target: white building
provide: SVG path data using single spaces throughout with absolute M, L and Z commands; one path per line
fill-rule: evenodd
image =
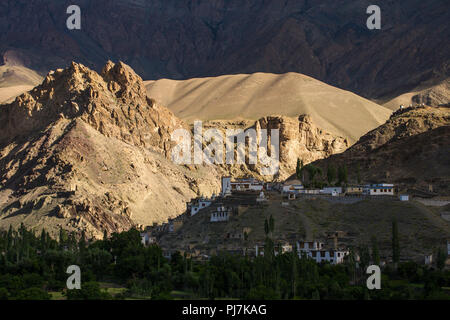
M 191 201 L 188 205 L 188 211 L 190 211 L 190 215 L 193 216 L 199 212 L 200 210 L 210 206 L 212 203 L 214 199 L 215 198 L 207 198 L 201 197 L 201 198 Z
M 148 246 L 148 245 L 156 243 L 156 238 L 152 237 L 150 232 L 145 232 L 140 234 L 141 236 L 141 241 L 144 246 Z
M 297 251 L 301 252 L 313 250 L 320 250 L 324 247 L 324 243 L 317 241 L 305 242 L 307 241 L 299 241 L 296 243 L 297 247 Z
M 331 196 L 336 196 L 343 193 L 343 191 L 342 187 L 326 187 L 321 190 L 320 189 L 320 193 L 324 194 L 333 195 Z
M 400 201 L 409 201 L 409 195 L 400 195 L 399 197 Z
M 328 262 L 332 264 L 339 264 L 344 262 L 344 257 L 350 253 L 348 251 L 340 250 L 323 250 L 324 243 L 317 241 L 311 242 L 297 242 L 297 252 L 300 258 L 306 257 L 313 259 L 318 263 L 324 262 Z
M 283 192 L 293 192 L 297 191 L 305 189 L 304 188 L 304 187 L 300 181 L 296 179 L 294 180 L 286 181 L 283 185 Z
M 292 245 L 286 243 L 278 247 L 279 246 L 275 246 L 273 249 L 275 257 L 276 256 L 280 254 L 280 253 L 283 254 L 287 253 L 292 252 Z M 260 245 L 256 244 L 255 249 L 255 255 L 256 257 L 260 256 L 264 256 L 264 252 L 265 246 L 261 244 Z
M 394 185 L 392 184 L 388 184 L 382 183 L 384 184 L 373 184 L 365 187 L 364 190 L 364 194 L 367 194 L 372 196 L 389 195 L 394 195 Z
M 301 194 L 316 195 L 320 194 L 320 190 L 318 189 L 302 189 L 304 190 L 299 190 L 298 193 Z
M 224 222 L 228 221 L 231 213 L 231 209 L 230 208 L 226 208 L 223 206 L 221 206 L 217 208 L 217 210 L 211 213 L 210 222 Z
M 254 178 L 246 178 L 242 179 L 238 179 L 235 181 L 231 181 L 230 183 L 232 192 L 233 191 L 262 191 L 264 187 L 264 183 L 259 181 Z
M 318 263 L 324 262 L 328 262 L 332 264 L 340 264 L 344 262 L 344 258 L 350 253 L 348 251 L 330 250 L 312 250 L 302 254 L 298 254 L 301 259 L 306 253 L 306 257 L 309 258 L 313 259 Z
M 231 194 L 231 177 L 222 177 L 222 183 L 221 192 L 221 196 L 223 196 L 223 197 L 228 195 Z

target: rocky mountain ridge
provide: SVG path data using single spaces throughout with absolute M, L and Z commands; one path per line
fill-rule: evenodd
M 0 106 L 0 119 L 4 125 L 0 130 L 0 197 L 2 205 L 0 209 L 0 225 L 18 224 L 24 221 L 37 228 L 46 227 L 54 232 L 60 227 L 78 230 L 85 229 L 90 236 L 101 236 L 104 231 L 111 232 L 129 229 L 133 225 L 164 221 L 185 209 L 185 202 L 199 194 L 211 194 L 218 189 L 219 177 L 213 168 L 199 168 L 195 170 L 176 166 L 168 159 L 173 143 L 170 138 L 172 131 L 185 125 L 170 112 L 147 97 L 142 79 L 128 66 L 120 62 L 116 64 L 109 62 L 99 74 L 80 64 L 74 63 L 65 70 L 60 69 L 50 73 L 39 86 L 15 99 L 12 103 Z
M 172 131 L 180 128 L 191 129 L 168 110 L 147 97 L 142 79 L 126 64 L 108 62 L 100 74 L 78 63 L 73 63 L 66 69 L 59 69 L 48 74 L 40 85 L 16 98 L 13 102 L 0 106 L 0 121 L 5 124 L 0 130 L 0 227 L 17 226 L 23 222 L 36 229 L 45 227 L 56 235 L 60 227 L 76 231 L 85 230 L 90 236 L 101 237 L 104 231 L 109 233 L 124 230 L 136 225 L 149 225 L 155 222 L 162 222 L 183 212 L 186 208 L 186 202 L 200 195 L 209 196 L 219 191 L 220 177 L 231 174 L 236 177 L 253 176 L 268 180 L 259 174 L 260 166 L 177 165 L 171 161 L 171 150 L 175 144 L 171 138 Z M 280 179 L 291 174 L 298 155 L 304 156 L 306 161 L 312 161 L 346 149 L 346 140 L 327 133 L 316 127 L 308 116 L 302 116 L 297 119 L 270 115 L 252 125 L 258 130 L 280 128 L 281 152 L 280 174 L 276 178 Z M 282 156 L 289 151 L 290 157 Z

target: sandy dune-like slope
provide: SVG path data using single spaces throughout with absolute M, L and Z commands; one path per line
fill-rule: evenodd
M 265 73 L 229 75 L 216 77 L 191 79 L 182 81 L 163 79 L 155 81 L 146 81 L 147 94 L 169 108 L 179 117 L 188 122 L 196 120 L 224 120 L 249 119 L 254 120 L 269 115 L 281 115 L 294 117 L 300 114 L 309 114 L 318 126 L 333 133 L 349 138 L 350 142 L 355 142 L 360 136 L 383 123 L 391 115 L 391 110 L 370 101 L 350 92 L 342 90 L 301 74 L 295 73 L 289 73 L 280 75 Z
M 31 90 L 34 87 L 30 85 L 18 85 L 16 86 L 15 86 L 0 88 L 0 103 L 2 103 L 11 102 L 14 98 L 27 91 Z
M 25 67 L 18 65 L 12 65 L 6 64 L 0 66 L 0 103 L 6 102 L 11 100 L 17 96 L 25 92 L 30 90 L 42 81 L 42 77 L 34 71 Z

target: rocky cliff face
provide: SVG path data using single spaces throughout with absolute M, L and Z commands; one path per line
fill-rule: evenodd
M 219 191 L 220 177 L 224 175 L 243 176 L 253 176 L 267 180 L 274 178 L 283 179 L 294 172 L 296 162 L 299 157 L 306 163 L 344 150 L 348 145 L 347 140 L 332 135 L 316 127 L 309 116 L 303 115 L 296 119 L 279 116 L 268 116 L 254 123 L 243 121 L 233 124 L 241 128 L 254 127 L 257 132 L 263 129 L 280 129 L 280 171 L 275 177 L 261 176 L 261 165 L 251 165 L 175 165 L 170 158 L 174 143 L 171 139 L 172 132 L 179 128 L 190 129 L 167 109 L 147 97 L 142 79 L 128 66 L 121 62 L 117 63 L 108 62 L 100 74 L 80 64 L 74 63 L 66 69 L 59 69 L 48 74 L 41 85 L 15 99 L 12 103 L 0 106 L 0 121 L 3 125 L 0 129 L 0 227 L 25 223 L 36 228 L 45 228 L 56 234 L 60 227 L 76 231 L 85 230 L 89 235 L 100 237 L 105 230 L 110 233 L 127 229 L 138 224 L 147 225 L 157 222 L 161 222 L 184 212 L 186 202 L 202 194 L 208 196 Z M 226 129 L 233 125 L 224 121 L 220 127 L 217 122 L 208 124 L 217 128 Z
M 51 72 L 40 86 L 18 97 L 10 104 L 0 106 L 0 120 L 4 125 L 0 130 L 0 225 L 15 225 L 24 222 L 38 228 L 44 227 L 54 232 L 60 227 L 78 231 L 84 228 L 90 236 L 101 236 L 104 230 L 111 232 L 125 230 L 136 224 L 149 224 L 163 221 L 184 211 L 186 202 L 200 194 L 209 195 L 218 190 L 219 177 L 213 168 L 188 168 L 175 165 L 168 159 L 172 144 L 170 136 L 173 130 L 185 126 L 170 111 L 147 98 L 142 80 L 126 64 L 109 62 L 99 74 L 82 65 L 74 63 L 67 69 Z
M 255 126 L 262 129 L 267 129 L 269 133 L 273 129 L 278 129 L 280 133 L 280 179 L 285 179 L 296 170 L 297 159 L 302 159 L 305 165 L 316 160 L 325 158 L 333 154 L 340 153 L 344 151 L 348 148 L 349 144 L 345 138 L 333 135 L 317 127 L 313 122 L 310 116 L 306 115 L 300 115 L 297 119 L 281 116 L 270 116 L 260 119 Z
M 14 139 L 28 137 L 30 133 L 43 129 L 53 122 L 59 119 L 71 119 L 80 118 L 105 136 L 119 139 L 137 146 L 149 147 L 167 154 L 170 149 L 170 132 L 183 125 L 169 110 L 158 105 L 147 97 L 142 79 L 133 72 L 131 68 L 121 62 L 114 64 L 108 61 L 101 74 L 95 72 L 80 64 L 72 63 L 68 69 L 51 72 L 39 86 L 17 98 L 14 102 L 4 107 L 0 117 L 4 125 L 0 130 L 0 146 Z
M 442 194 L 448 194 L 449 190 L 450 164 L 450 154 L 448 146 L 450 142 L 450 113 L 448 108 L 442 107 L 419 107 L 410 108 L 394 113 L 386 123 L 362 136 L 357 143 L 341 154 L 333 155 L 326 159 L 315 162 L 315 164 L 321 166 L 326 172 L 326 168 L 331 165 L 335 166 L 346 165 L 349 169 L 349 183 L 356 183 L 358 166 L 362 182 L 388 182 L 397 184 L 402 191 L 411 188 L 418 188 L 428 192 L 430 185 L 435 192 Z
M 424 104 L 429 106 L 450 105 L 450 78 L 449 78 L 436 85 L 421 91 L 413 96 L 411 100 L 413 104 Z
M 263 72 L 283 73 L 298 72 L 371 98 L 387 94 L 402 93 L 427 80 L 446 79 L 449 75 L 450 46 L 441 41 L 450 37 L 450 12 L 445 0 L 410 0 L 407 4 L 397 1 L 382 0 L 377 3 L 381 7 L 382 29 L 373 31 L 366 28 L 366 9 L 372 3 L 366 0 L 348 1 L 271 0 L 267 1 L 200 1 L 186 0 L 172 1 L 162 0 L 148 1 L 118 0 L 76 1 L 82 11 L 82 30 L 69 32 L 66 28 L 66 8 L 73 3 L 69 1 L 32 0 L 5 0 L 0 3 L 0 53 L 12 52 L 34 70 L 47 71 L 76 60 L 100 71 L 107 59 L 124 60 L 146 79 L 169 78 L 178 79 L 225 74 Z

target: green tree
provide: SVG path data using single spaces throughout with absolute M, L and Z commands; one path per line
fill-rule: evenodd
M 77 290 L 76 289 L 67 291 L 67 296 L 68 300 L 107 300 L 112 298 L 106 291 L 102 290 L 97 282 L 87 282 L 82 284 L 81 289 Z
M 392 257 L 394 264 L 398 264 L 400 257 L 400 248 L 398 230 L 398 224 L 396 219 L 394 217 L 394 220 L 392 222 Z
M 9 294 L 7 289 L 5 288 L 0 288 L 0 300 L 8 300 Z
M 40 238 L 41 247 L 44 251 L 45 250 L 47 246 L 46 247 L 47 241 L 45 229 L 42 229 L 41 235 Z
M 436 259 L 437 268 L 442 271 L 444 269 L 447 257 L 446 251 L 441 248 L 443 247 L 439 247 L 437 253 L 437 261 Z
M 341 166 L 339 166 L 338 171 L 338 184 L 340 185 L 349 183 L 348 182 L 348 172 L 347 167 L 345 164 Z
M 320 300 L 320 295 L 318 290 L 316 289 L 315 289 L 312 294 L 312 298 L 310 299 L 315 300 Z
M 301 180 L 301 172 L 302 168 L 300 159 L 298 157 L 296 167 L 296 173 L 297 179 Z
M 357 183 L 359 184 L 361 183 L 361 179 L 360 166 L 358 162 L 356 169 L 357 179 Z
M 274 231 L 274 225 L 275 223 L 274 219 L 272 215 L 270 215 L 269 222 L 269 229 L 270 233 L 273 233 Z
M 63 246 L 67 244 L 68 240 L 68 235 L 66 231 L 67 230 L 65 230 L 61 227 L 60 226 L 59 239 L 60 245 Z
M 45 291 L 39 288 L 31 287 L 33 288 L 28 288 L 20 291 L 16 297 L 15 298 L 15 299 L 20 300 L 50 300 L 50 295 Z
M 264 229 L 266 236 L 269 234 L 270 228 L 269 230 L 269 225 L 267 219 L 265 219 L 264 225 Z
M 251 288 L 248 294 L 247 299 L 250 300 L 271 300 L 278 299 L 279 297 L 276 292 L 272 288 L 264 286 L 265 285 L 259 285 L 259 286 Z
M 336 170 L 334 166 L 333 165 L 329 165 L 327 169 L 327 180 L 330 185 L 335 181 L 336 177 Z
M 366 246 L 362 246 L 359 251 L 360 257 L 360 261 L 361 267 L 364 271 L 369 265 L 370 261 L 370 252 L 368 247 Z
M 311 164 L 309 164 L 306 166 L 307 172 L 308 170 L 309 181 L 311 182 L 315 181 L 314 180 L 315 175 L 318 173 L 318 168 L 315 166 Z
M 372 236 L 371 240 L 372 246 L 372 260 L 375 265 L 380 265 L 380 256 L 378 247 L 377 240 L 375 236 Z
M 81 232 L 81 236 L 79 242 L 79 247 L 81 251 L 85 249 L 86 247 L 86 237 L 85 230 L 82 230 Z

